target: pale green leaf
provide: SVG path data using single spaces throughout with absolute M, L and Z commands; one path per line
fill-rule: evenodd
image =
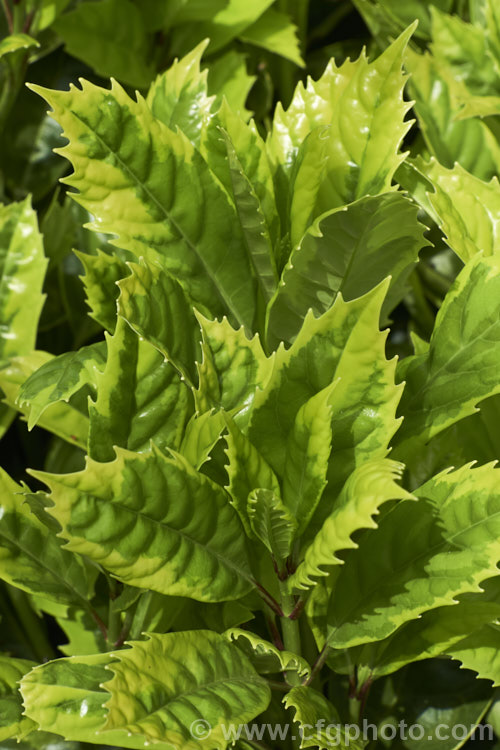
M 457 643 L 446 652 L 453 658 L 460 661 L 463 668 L 470 669 L 477 673 L 478 678 L 492 680 L 494 688 L 500 686 L 500 651 L 498 645 L 500 641 L 500 625 L 497 619 L 497 623 L 488 624 Z
M 423 232 L 425 228 L 417 219 L 417 207 L 400 193 L 387 193 L 381 196 L 367 197 L 321 216 L 308 230 L 294 249 L 281 277 L 279 288 L 269 308 L 267 330 L 273 340 L 283 339 L 291 341 L 298 330 L 308 309 L 319 315 L 328 310 L 340 291 L 347 301 L 363 295 L 388 276 L 392 277 L 387 299 L 384 305 L 385 312 L 389 312 L 395 305 L 404 290 L 404 284 L 417 259 L 419 251 L 426 243 Z
M 487 720 L 490 725 L 492 725 L 495 732 L 500 737 L 500 699 L 497 699 L 493 704 L 490 711 L 487 716 Z
M 343 564 L 343 560 L 336 555 L 339 551 L 357 547 L 351 536 L 361 529 L 376 528 L 375 516 L 383 504 L 391 500 L 412 498 L 408 492 L 396 484 L 396 480 L 401 478 L 404 466 L 388 459 L 379 459 L 364 463 L 352 473 L 336 501 L 330 514 L 305 552 L 304 558 L 290 579 L 290 585 L 299 589 L 306 589 L 315 585 L 317 578 L 328 575 L 330 566 Z
M 236 214 L 227 195 L 199 153 L 181 131 L 173 132 L 153 116 L 142 97 L 135 103 L 116 82 L 109 91 L 83 81 L 82 90 L 72 87 L 67 93 L 31 87 L 45 97 L 54 110 L 53 116 L 62 126 L 70 142 L 61 152 L 72 162 L 75 172 L 65 181 L 80 192 L 75 197 L 95 218 L 90 227 L 95 230 L 116 234 L 113 244 L 152 261 L 156 260 L 180 282 L 192 303 L 204 312 L 216 315 L 231 314 L 239 322 L 251 328 L 255 304 L 255 284 L 240 234 L 234 230 Z
M 0 57 L 22 49 L 28 49 L 40 46 L 39 42 L 34 38 L 24 33 L 15 33 L 17 34 L 12 34 L 2 39 L 0 43 Z
M 318 505 L 327 482 L 327 474 L 332 442 L 332 394 L 339 383 L 335 380 L 304 403 L 298 411 L 287 441 L 283 480 L 283 502 L 297 522 L 299 535 L 306 528 Z
M 0 439 L 4 436 L 17 416 L 16 411 L 8 406 L 7 404 L 1 402 L 0 407 Z M 0 381 L 1 379 L 1 371 L 0 373 Z
M 273 8 L 269 8 L 262 16 L 250 26 L 245 29 L 241 36 L 242 41 L 261 47 L 273 53 L 290 60 L 300 67 L 304 68 L 305 64 L 300 52 L 299 41 L 297 35 L 297 28 L 288 15 Z
M 35 662 L 0 654 L 0 742 L 11 738 L 19 740 L 31 731 L 36 728 L 36 724 L 30 719 L 23 715 L 22 699 L 18 689 L 18 680 L 35 666 Z
M 86 603 L 90 585 L 85 565 L 79 556 L 73 554 L 64 549 L 60 540 L 31 511 L 23 496 L 23 488 L 15 482 L 1 468 L 0 473 L 0 578 L 28 593 L 40 594 L 58 602 L 82 605 Z
M 226 99 L 232 111 L 247 119 L 250 113 L 245 106 L 248 95 L 257 77 L 247 73 L 246 56 L 232 49 L 211 62 L 208 71 L 208 91 Z
M 81 609 L 69 608 L 65 614 L 66 616 L 56 616 L 57 623 L 67 638 L 68 642 L 57 647 L 66 656 L 79 656 L 97 653 L 106 651 L 108 647 L 103 632 L 89 613 Z
M 432 182 L 425 174 L 425 168 L 426 162 L 421 156 L 417 156 L 415 159 L 407 158 L 400 166 L 395 174 L 395 178 L 401 189 L 417 203 L 436 224 L 439 224 L 439 219 L 429 199 L 429 193 L 434 192 L 434 186 Z
M 21 691 L 24 701 L 26 715 L 39 724 L 40 728 L 58 734 L 70 741 L 83 742 L 138 749 L 144 747 L 144 738 L 132 737 L 125 730 L 102 731 L 107 714 L 104 704 L 110 694 L 101 686 L 111 678 L 111 673 L 106 669 L 112 658 L 111 653 L 64 657 L 40 665 L 27 674 L 21 682 Z M 158 743 L 158 750 L 171 750 L 171 746 L 164 743 Z
M 235 199 L 243 191 L 240 201 L 249 192 L 261 215 L 254 219 L 253 224 L 258 219 L 263 225 L 263 230 L 273 246 L 278 242 L 280 237 L 279 220 L 277 215 L 275 187 L 273 180 L 273 174 L 265 143 L 253 122 L 248 124 L 223 101 L 217 113 L 207 122 L 203 132 L 201 148 L 203 156 L 228 191 Z M 268 269 L 267 275 L 276 275 L 272 255 L 267 262 Z M 246 215 L 247 223 L 250 216 L 247 208 Z M 265 260 L 262 256 L 260 260 L 261 267 Z
M 428 40 L 430 35 L 430 9 L 434 6 L 448 12 L 452 11 L 453 0 L 434 0 L 431 6 L 421 0 L 407 0 L 403 3 L 398 0 L 353 0 L 353 3 L 361 15 L 379 45 L 383 47 L 393 38 L 417 18 L 420 23 L 415 31 L 415 36 Z
M 500 599 L 498 595 L 500 579 L 498 577 L 481 584 L 486 593 L 462 595 L 458 604 L 442 607 L 423 613 L 419 619 L 408 622 L 387 639 L 357 649 L 351 661 L 360 665 L 366 665 L 373 677 L 377 678 L 394 672 L 407 664 L 437 656 L 453 650 L 452 646 L 470 635 L 472 643 L 483 627 L 492 623 L 500 617 Z
M 481 583 L 497 574 L 497 564 L 500 553 L 500 495 L 496 469 L 490 464 L 472 470 L 468 465 L 454 472 L 440 474 L 415 491 L 418 502 L 402 500 L 382 516 L 377 529 L 364 532 L 357 550 L 349 552 L 337 578 L 330 601 L 328 615 L 328 643 L 337 649 L 384 639 L 405 623 L 434 608 L 456 604 L 459 594 L 481 592 Z
M 256 392 L 248 436 L 277 474 L 283 476 L 286 457 L 286 444 L 299 410 L 307 400 L 340 378 L 339 383 L 332 393 L 333 421 L 332 455 L 329 470 L 327 493 L 337 493 L 354 467 L 367 458 L 386 456 L 388 444 L 398 425 L 395 414 L 401 391 L 394 383 L 395 362 L 386 361 L 384 348 L 386 335 L 378 331 L 378 320 L 387 285 L 383 284 L 360 299 L 345 303 L 339 294 L 334 304 L 325 314 L 318 318 L 309 312 L 292 346 L 287 350 L 280 348 L 277 353 L 271 378 L 264 389 Z M 321 517 L 321 523 L 329 512 Z
M 254 267 L 266 304 L 272 298 L 277 286 L 277 274 L 274 259 L 274 252 L 270 234 L 259 198 L 252 182 L 259 175 L 252 172 L 247 175 L 245 168 L 254 167 L 246 158 L 244 166 L 239 158 L 230 136 L 223 131 L 227 150 L 227 155 L 235 207 L 248 254 Z M 252 150 L 250 142 L 247 154 L 259 153 L 257 149 Z M 254 139 L 259 138 L 255 132 Z M 266 152 L 262 152 L 264 159 Z
M 55 20 L 66 8 L 71 0 L 42 0 L 41 4 L 38 24 L 38 28 L 42 30 L 52 25 Z
M 89 431 L 88 452 L 91 457 L 100 461 L 111 461 L 114 456 L 114 445 L 134 451 L 149 451 L 151 441 L 163 450 L 170 448 L 178 449 L 182 439 L 184 425 L 193 411 L 191 391 L 181 379 L 176 369 L 149 343 L 140 339 L 123 318 L 119 317 L 114 336 L 107 335 L 108 354 L 105 368 L 96 375 L 97 399 L 89 404 Z
M 350 725 L 342 725 L 336 708 L 319 692 L 310 687 L 302 686 L 292 687 L 283 700 L 286 709 L 294 709 L 293 722 L 299 724 L 300 738 L 300 748 L 314 747 L 323 750 L 329 750 L 333 747 L 345 748 L 349 747 L 355 750 L 360 750 L 367 744 L 363 740 L 354 738 L 348 731 Z
M 465 264 L 481 250 L 486 257 L 500 251 L 500 186 L 496 177 L 487 183 L 469 173 L 458 162 L 450 171 L 433 159 L 425 168 L 426 175 L 431 179 L 436 193 L 430 193 L 429 198 L 440 219 L 440 227 L 445 234 L 449 245 Z
M 270 376 L 272 370 L 274 357 L 266 357 L 258 334 L 248 340 L 243 328 L 235 330 L 226 318 L 221 321 L 211 321 L 198 314 L 197 317 L 201 327 L 203 336 L 202 350 L 203 358 L 198 367 L 199 387 L 195 394 L 197 409 L 202 413 L 214 407 L 222 408 L 229 412 L 236 411 L 236 418 L 239 424 L 248 421 L 257 388 L 263 388 Z
M 482 118 L 494 116 L 500 114 L 500 97 L 496 96 L 472 96 L 470 95 L 463 99 L 460 110 L 456 115 L 456 119 L 464 119 L 478 117 Z
M 99 343 L 83 347 L 77 351 L 68 352 L 50 359 L 30 376 L 21 386 L 17 400 L 20 408 L 29 407 L 28 429 L 32 429 L 40 420 L 42 415 L 48 407 L 61 401 L 69 402 L 70 397 L 86 385 L 95 386 L 99 369 L 103 367 L 106 361 L 105 343 Z
M 297 530 L 297 524 L 294 517 L 272 489 L 254 489 L 249 495 L 247 510 L 250 526 L 256 537 L 260 539 L 270 552 L 277 563 L 284 561 L 290 553 L 294 537 Z
M 254 0 L 250 3 L 246 0 L 232 0 L 219 9 L 215 9 L 215 13 L 208 19 L 200 23 L 194 23 L 189 19 L 190 23 L 181 38 L 180 34 L 178 42 L 182 44 L 182 50 L 192 48 L 201 39 L 210 39 L 208 51 L 212 53 L 220 49 L 240 35 L 250 26 L 273 4 L 274 0 Z
M 232 0 L 139 0 L 140 3 L 144 2 L 149 13 L 151 9 L 151 5 L 154 7 L 163 4 L 172 15 L 170 22 L 174 25 L 189 23 L 202 20 L 211 20 L 216 14 L 229 5 Z
M 154 70 L 148 53 L 150 44 L 141 14 L 131 0 L 101 0 L 96 4 L 81 3 L 73 10 L 56 19 L 53 28 L 62 39 L 69 54 L 84 61 L 100 75 L 106 78 L 112 76 L 133 86 L 144 88 L 149 84 L 153 76 Z
M 134 642 L 131 648 L 114 653 L 119 660 L 109 665 L 115 676 L 105 685 L 112 695 L 106 706 L 108 710 L 107 728 L 124 728 L 133 735 L 140 735 L 150 742 L 165 742 L 180 750 L 194 750 L 198 748 L 225 750 L 227 744 L 222 729 L 231 724 L 244 724 L 265 710 L 270 700 L 270 690 L 264 679 L 259 676 L 246 656 L 223 636 L 210 631 L 198 630 L 161 635 L 152 633 L 147 642 Z M 196 740 L 190 730 L 195 722 L 203 722 L 202 728 L 208 727 L 210 731 Z
M 180 455 L 168 459 L 157 451 L 139 454 L 116 448 L 116 460 L 108 463 L 98 463 L 89 458 L 84 471 L 65 475 L 30 472 L 51 487 L 53 505 L 48 511 L 62 526 L 62 536 L 69 540 L 66 548 L 86 555 L 128 584 L 172 595 L 186 596 L 201 601 L 220 601 L 240 598 L 250 590 L 251 584 L 243 531 L 236 512 L 230 504 L 225 491 L 193 468 Z
M 209 459 L 209 455 L 212 450 L 219 439 L 221 434 L 225 427 L 226 423 L 223 412 L 220 411 L 216 412 L 210 411 L 200 415 L 194 414 L 185 427 L 184 434 L 179 452 L 186 458 L 191 465 L 198 469 Z
M 428 353 L 414 357 L 405 369 L 406 385 L 401 402 L 401 410 L 404 420 L 397 437 L 398 455 L 411 455 L 413 442 L 423 443 L 457 421 L 475 412 L 479 401 L 500 391 L 497 374 L 500 363 L 500 323 L 498 317 L 498 300 L 500 292 L 500 257 L 496 255 L 486 258 L 479 255 L 467 264 L 448 293 L 437 317 Z
M 493 0 L 486 0 L 479 12 L 482 16 L 484 12 L 484 19 L 486 23 L 489 44 L 493 55 L 496 58 L 497 64 L 500 60 L 500 14 L 498 4 Z
M 403 119 L 410 106 L 402 97 L 405 80 L 402 70 L 403 55 L 414 26 L 409 27 L 374 63 L 369 63 L 364 50 L 357 61 L 346 60 L 339 68 L 332 59 L 322 77 L 316 82 L 309 79 L 306 88 L 300 83 L 295 92 L 292 102 L 286 111 L 278 104 L 274 118 L 272 134 L 269 143 L 270 153 L 286 171 L 292 168 L 299 145 L 314 128 L 328 126 L 328 165 L 318 199 L 315 216 L 369 194 L 385 193 L 390 187 L 393 174 L 404 158 L 399 152 L 400 143 L 411 125 Z
M 264 674 L 269 673 L 295 671 L 302 678 L 309 678 L 311 668 L 305 659 L 288 651 L 280 650 L 269 642 L 257 636 L 249 631 L 236 628 L 231 628 L 223 634 L 246 653 L 259 673 Z
M 500 170 L 500 146 L 487 125 L 478 118 L 463 120 L 455 119 L 463 105 L 463 89 L 453 74 L 428 53 L 422 55 L 407 49 L 405 67 L 411 75 L 410 82 L 410 93 L 416 101 L 415 108 L 421 132 L 431 153 L 444 166 L 452 168 L 455 162 L 459 162 L 462 167 L 481 179 L 488 180 Z
M 200 342 L 201 338 L 201 331 L 192 309 L 180 284 L 157 264 L 147 263 L 143 258 L 139 264 L 129 263 L 131 275 L 119 282 L 120 295 L 118 302 L 119 313 L 138 334 L 151 344 L 171 363 L 180 371 L 189 384 L 197 384 L 196 364 L 201 358 Z
M 37 216 L 31 206 L 30 197 L 23 202 L 0 206 L 0 358 L 31 354 L 35 347 L 38 322 L 45 296 L 41 292 L 48 261 L 44 258 L 42 239 L 38 227 Z
M 271 490 L 278 498 L 281 494 L 278 480 L 263 456 L 240 430 L 229 416 L 225 415 L 228 432 L 226 437 L 227 447 L 227 456 L 230 462 L 226 468 L 229 479 L 228 492 L 249 536 L 254 536 L 248 514 L 249 510 L 248 503 L 248 497 L 253 490 L 262 489 Z
M 79 404 L 70 399 L 69 403 L 59 402 L 53 404 L 46 409 L 40 417 L 38 425 L 61 438 L 69 443 L 83 448 L 87 446 L 88 426 L 88 419 L 85 406 L 85 414 Z M 40 351 L 35 351 L 26 356 L 12 358 L 7 366 L 0 370 L 0 385 L 5 395 L 5 403 L 17 411 L 21 412 L 28 421 L 29 407 L 20 407 L 17 402 L 22 384 L 41 367 L 48 364 L 53 358 L 50 354 Z
M 319 126 L 307 134 L 302 143 L 298 146 L 289 180 L 278 173 L 277 178 L 281 178 L 281 191 L 287 195 L 283 203 L 290 202 L 290 208 L 286 207 L 289 221 L 290 247 L 295 250 L 300 244 L 318 216 L 317 205 L 320 192 L 328 171 L 329 159 L 329 126 Z
M 84 268 L 85 274 L 82 278 L 87 298 L 87 303 L 90 308 L 90 316 L 111 333 L 115 331 L 117 312 L 117 301 L 119 293 L 117 282 L 129 275 L 129 270 L 123 261 L 116 257 L 98 250 L 97 255 L 89 255 L 85 253 L 76 253 Z
M 432 39 L 431 50 L 436 59 L 447 65 L 455 78 L 464 82 L 473 93 L 482 95 L 487 94 L 498 93 L 500 88 L 500 78 L 498 74 L 498 68 L 489 49 L 488 38 L 479 24 L 468 23 L 457 15 L 442 12 L 438 9 L 431 6 L 431 27 Z
M 162 122 L 172 130 L 180 128 L 193 144 L 198 145 L 200 141 L 200 136 L 203 123 L 210 116 L 215 98 L 207 96 L 207 71 L 200 71 L 201 58 L 208 44 L 207 40 L 197 45 L 195 49 L 180 60 L 176 60 L 165 72 L 159 75 L 151 87 L 146 100 L 154 116 Z

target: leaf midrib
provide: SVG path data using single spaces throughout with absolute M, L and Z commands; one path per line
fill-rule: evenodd
M 192 696 L 196 697 L 197 693 L 202 690 L 209 689 L 220 684 L 236 683 L 237 685 L 241 684 L 247 686 L 250 680 L 257 687 L 264 685 L 264 681 L 257 673 L 256 677 L 250 674 L 240 678 L 234 676 L 215 679 L 197 686 L 195 690 L 177 693 L 168 702 L 157 708 L 149 712 L 147 716 L 143 717 L 142 721 L 147 721 L 151 715 L 155 715 L 163 711 L 167 712 L 169 716 L 173 717 L 178 726 L 173 729 L 178 731 L 178 727 L 185 728 L 169 708 L 169 705 L 183 699 Z M 123 727 L 112 727 L 112 729 L 117 729 L 121 728 L 131 730 L 136 726 L 141 726 L 141 717 L 133 724 L 128 724 Z M 161 683 L 161 679 L 157 676 L 153 681 Z M 151 675 L 146 674 L 147 679 L 152 680 Z M 108 703 L 109 711 L 113 707 Z M 129 665 L 125 664 L 125 672 Z M 163 723 L 167 731 L 170 729 Z M 110 685 L 109 693 L 111 689 L 111 683 L 105 683 Z M 125 675 L 121 674 L 122 680 Z M 122 658 L 121 662 L 123 665 L 124 661 Z
M 430 390 L 438 377 L 442 372 L 447 370 L 451 362 L 464 354 L 468 348 L 473 346 L 479 340 L 484 339 L 486 334 L 491 330 L 500 325 L 500 320 L 494 321 L 485 329 L 472 341 L 467 342 L 467 345 L 456 350 L 453 354 L 430 378 L 426 379 L 422 386 L 413 395 L 406 403 L 405 409 L 424 393 Z M 424 410 L 421 405 L 418 409 L 411 410 L 413 415 L 417 414 L 423 411 L 428 412 L 427 408 Z M 454 378 L 463 376 L 459 371 L 453 371 L 449 374 Z M 433 407 L 433 411 L 439 409 L 445 408 L 448 402 Z M 426 366 L 429 367 L 430 353 L 430 349 L 426 356 Z M 481 400 L 488 397 L 477 396 L 477 399 Z M 500 340 L 497 345 L 500 347 Z
M 208 545 L 204 545 L 200 542 L 187 534 L 184 531 L 176 529 L 162 521 L 157 520 L 144 513 L 141 513 L 130 508 L 119 501 L 112 500 L 112 505 L 123 510 L 136 517 L 142 517 L 152 524 L 157 525 L 169 531 L 170 533 L 177 534 L 187 541 L 195 546 L 200 548 L 218 560 L 220 560 L 224 567 L 232 569 L 238 573 L 243 578 L 253 583 L 253 579 L 250 573 L 239 567 L 231 560 L 222 556 L 221 554 Z M 92 493 L 88 493 L 95 499 L 100 502 L 107 503 L 106 498 L 101 498 Z M 97 542 L 93 542 L 83 536 L 79 537 L 86 542 L 100 547 Z M 165 558 L 164 565 L 170 562 Z M 69 523 L 65 526 L 68 530 Z M 128 561 L 128 565 L 132 564 Z M 107 556 L 110 556 L 108 551 Z
M 21 543 L 21 537 L 17 537 L 13 540 L 3 531 L 2 524 L 0 524 L 0 535 L 24 553 L 28 557 L 34 561 L 37 565 L 41 566 L 50 573 L 53 578 L 62 583 L 63 587 L 74 593 L 79 601 L 83 602 L 87 605 L 86 599 L 67 581 L 58 574 L 57 571 L 51 568 L 45 563 L 44 558 L 36 556 L 29 548 L 25 548 Z M 10 513 L 14 515 L 21 515 L 28 523 L 32 523 L 36 527 L 37 525 L 29 515 L 17 514 L 13 511 L 9 511 L 6 515 Z M 40 523 L 39 531 L 43 534 L 44 527 Z M 46 539 L 50 540 L 54 537 L 47 533 Z M 59 551 L 64 554 L 62 547 L 58 547 Z
M 171 216 L 169 211 L 151 191 L 148 185 L 141 182 L 135 173 L 123 160 L 120 155 L 109 146 L 100 134 L 99 134 L 75 111 L 71 109 L 71 114 L 90 132 L 107 151 L 115 157 L 125 173 L 129 175 L 133 184 L 143 190 L 165 217 L 166 221 L 170 223 L 175 229 L 179 236 L 186 244 L 201 264 L 221 300 L 235 316 L 239 323 L 243 326 L 244 322 L 240 317 L 238 311 L 233 308 L 231 300 L 226 298 L 226 294 L 223 288 L 219 287 L 213 272 L 206 262 L 202 254 L 198 252 L 197 247 L 190 239 Z M 80 158 L 91 161 L 93 160 L 86 155 Z M 159 127 L 167 128 L 158 121 Z

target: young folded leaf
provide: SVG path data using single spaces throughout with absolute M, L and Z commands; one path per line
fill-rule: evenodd
M 247 534 L 251 537 L 256 535 L 249 517 L 250 506 L 248 501 L 254 490 L 267 490 L 279 500 L 281 491 L 278 479 L 264 458 L 250 441 L 239 429 L 235 423 L 229 416 L 225 415 L 225 419 L 228 431 L 226 438 L 227 448 L 226 452 L 229 462 L 226 468 L 229 479 L 227 489 L 231 497 L 233 505 L 239 514 Z
M 113 337 L 107 336 L 108 355 L 105 369 L 97 375 L 97 399 L 89 404 L 89 431 L 88 450 L 89 456 L 98 461 L 111 461 L 114 456 L 114 445 L 140 452 L 148 450 L 152 442 L 162 450 L 179 448 L 185 423 L 192 414 L 193 406 L 191 392 L 181 379 L 177 370 L 148 342 L 140 339 L 123 318 L 119 317 Z
M 287 440 L 283 479 L 283 502 L 297 522 L 299 535 L 303 533 L 314 513 L 321 499 L 323 491 L 327 483 L 327 474 L 332 442 L 332 407 L 333 395 L 339 381 L 335 379 L 332 384 L 320 391 L 303 404 L 297 413 L 294 423 Z
M 292 544 L 297 528 L 297 523 L 294 517 L 274 492 L 268 489 L 256 489 L 249 493 L 247 511 L 250 526 L 254 534 L 262 541 L 278 564 L 282 563 L 291 552 Z
M 99 250 L 96 255 L 90 255 L 74 251 L 84 267 L 85 273 L 82 279 L 87 297 L 86 301 L 90 309 L 89 315 L 109 332 L 113 334 L 116 326 L 117 308 L 117 301 L 119 293 L 117 282 L 130 274 L 126 264 L 116 254 L 110 255 Z
M 189 384 L 197 385 L 196 363 L 201 359 L 200 341 L 201 337 L 200 327 L 181 285 L 159 265 L 150 263 L 142 259 L 139 264 L 132 263 L 128 264 L 131 274 L 119 282 L 118 312 L 137 333 L 156 348 L 170 363 L 176 367 Z M 181 337 L 177 334 L 181 327 L 185 334 Z
M 196 405 L 199 412 L 204 412 L 216 407 L 232 412 L 238 424 L 244 425 L 248 422 L 257 388 L 263 388 L 269 379 L 273 368 L 274 356 L 267 357 L 264 351 L 258 334 L 249 340 L 242 327 L 236 331 L 225 317 L 222 321 L 211 321 L 197 313 L 197 318 L 203 333 L 202 349 L 203 359 L 198 366 L 199 386 L 195 394 Z
M 229 640 L 235 642 L 237 646 L 243 650 L 250 659 L 257 670 L 260 674 L 271 673 L 278 671 L 285 672 L 291 670 L 295 670 L 300 677 L 307 679 L 310 675 L 311 668 L 305 660 L 295 654 L 281 650 L 267 641 L 256 636 L 249 631 L 233 628 L 226 631 L 224 634 Z

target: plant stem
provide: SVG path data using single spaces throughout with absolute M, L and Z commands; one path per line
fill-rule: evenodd
M 131 627 L 133 619 L 133 611 L 129 609 L 125 615 L 124 622 L 120 633 L 118 639 L 114 642 L 113 647 L 114 649 L 118 649 L 122 647 L 129 634 Z
M 112 649 L 119 638 L 121 629 L 121 613 L 113 608 L 113 601 L 110 597 L 108 608 L 108 616 L 107 639 L 108 644 Z
M 108 618 L 107 633 L 107 642 L 112 649 L 119 638 L 121 630 L 121 612 L 113 606 L 114 602 L 118 595 L 118 590 L 117 581 L 110 576 L 106 575 L 108 581 L 109 591 Z
M 24 9 L 19 3 L 14 0 L 13 19 L 13 33 L 17 34 L 18 33 L 22 32 L 25 20 L 25 16 Z
M 12 34 L 13 32 L 13 22 L 12 11 L 10 7 L 9 0 L 1 0 L 5 15 L 6 16 L 9 33 Z
M 282 628 L 283 642 L 285 649 L 297 655 L 301 655 L 301 645 L 299 624 L 297 619 L 290 619 L 290 614 L 294 611 L 295 607 L 294 597 L 289 593 L 287 581 L 280 582 L 281 604 L 281 608 L 283 612 L 282 621 Z M 291 685 L 295 686 L 300 684 L 300 679 L 296 671 L 288 671 L 285 675 L 287 682 Z
M 270 593 L 260 584 L 256 580 L 254 582 L 261 596 L 266 603 L 274 613 L 281 617 L 283 616 L 283 612 L 282 608 Z
M 89 614 L 96 623 L 101 631 L 102 635 L 106 641 L 108 636 L 107 629 L 105 624 L 99 615 L 90 604 L 88 610 Z
M 303 683 L 304 686 L 307 686 L 311 684 L 319 672 L 326 661 L 330 650 L 330 646 L 325 645 L 321 651 L 316 661 L 313 666 L 310 676 Z
M 270 689 L 276 690 L 282 692 L 288 692 L 290 687 L 289 685 L 284 682 L 275 681 L 271 680 L 267 680 L 268 685 L 272 688 Z

